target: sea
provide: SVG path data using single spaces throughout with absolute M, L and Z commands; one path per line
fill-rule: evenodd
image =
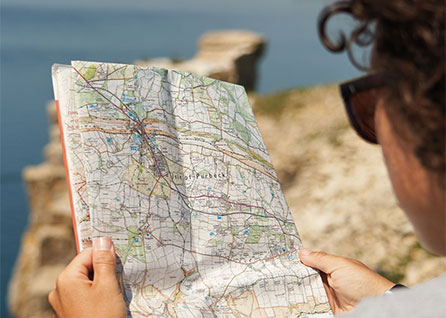
M 50 66 L 54 63 L 69 64 L 71 60 L 81 60 L 131 63 L 136 59 L 162 57 L 190 58 L 197 52 L 197 41 L 200 35 L 210 30 L 245 29 L 263 34 L 269 43 L 259 66 L 258 92 L 266 94 L 290 88 L 337 82 L 360 75 L 350 63 L 345 55 L 337 55 L 327 52 L 319 42 L 316 21 L 321 8 L 329 2 L 325 0 L 229 1 L 227 5 L 212 6 L 212 1 L 186 1 L 164 1 L 162 5 L 150 5 L 160 1 L 125 1 L 118 5 L 116 1 L 95 0 L 63 3 L 42 0 L 24 1 L 3 0 L 0 9 L 0 59 L 1 176 L 1 317 L 9 317 L 6 304 L 8 283 L 11 277 L 23 234 L 29 220 L 29 209 L 25 186 L 21 176 L 24 167 L 44 162 L 43 147 L 48 141 L 48 123 L 46 105 L 53 97 Z

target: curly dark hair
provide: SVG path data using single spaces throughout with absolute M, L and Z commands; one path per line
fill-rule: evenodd
M 423 166 L 439 175 L 444 186 L 445 180 L 445 0 L 341 0 L 327 7 L 321 12 L 319 20 L 319 35 L 326 48 L 334 52 L 346 51 L 353 64 L 360 69 L 374 73 L 384 72 L 398 78 L 384 97 L 387 105 L 390 105 L 388 111 L 395 113 L 405 120 L 416 138 L 415 153 Z M 331 41 L 326 32 L 327 20 L 339 13 L 345 13 L 350 15 L 359 23 L 347 37 L 341 30 L 337 41 Z M 370 65 L 366 67 L 358 63 L 352 53 L 352 46 L 365 46 L 373 44 Z M 402 133 L 401 128 L 395 125 L 394 129 Z

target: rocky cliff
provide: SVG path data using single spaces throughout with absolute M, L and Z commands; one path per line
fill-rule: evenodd
M 135 62 L 139 65 L 146 66 L 154 66 L 169 69 L 175 69 L 194 73 L 242 85 L 249 91 L 254 90 L 257 77 L 257 72 L 256 65 L 259 59 L 262 55 L 267 41 L 261 35 L 247 31 L 234 30 L 232 31 L 217 31 L 207 33 L 200 37 L 198 51 L 192 59 L 184 61 L 176 61 L 172 59 L 162 58 Z
M 52 317 L 52 311 L 47 300 L 48 293 L 54 288 L 56 277 L 75 255 L 75 247 L 70 208 L 66 183 L 64 166 L 57 119 L 55 103 L 51 103 L 47 106 L 50 120 L 50 141 L 45 150 L 46 161 L 39 165 L 24 168 L 23 177 L 26 182 L 30 205 L 29 224 L 26 232 L 22 239 L 20 252 L 9 288 L 9 308 L 14 317 L 21 318 L 41 318 Z
M 446 272 L 446 258 L 433 256 L 421 248 L 404 213 L 398 206 L 392 190 L 379 146 L 370 144 L 359 138 L 350 126 L 336 85 L 306 89 L 299 89 L 282 92 L 268 96 L 253 97 L 256 115 L 261 131 L 282 185 L 288 202 L 304 244 L 309 248 L 358 259 L 373 269 L 395 282 L 400 282 L 410 286 L 434 277 Z

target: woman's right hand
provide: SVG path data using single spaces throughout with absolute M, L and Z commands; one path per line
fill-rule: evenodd
M 299 252 L 299 256 L 303 264 L 304 264 L 320 271 L 331 307 L 334 314 L 338 314 L 351 311 L 359 301 L 367 297 L 382 295 L 386 291 L 392 288 L 395 284 L 370 269 L 362 263 L 356 260 L 332 255 L 322 252 L 313 252 L 303 247 Z
M 112 241 L 106 237 L 100 237 L 94 241 L 93 248 L 87 248 L 77 255 L 58 277 L 56 284 L 56 289 L 49 294 L 49 302 L 55 313 L 54 317 L 61 318 L 123 318 L 127 317 L 127 312 L 125 302 L 116 278 L 115 271 L 116 256 Z M 93 275 L 93 279 L 89 278 Z

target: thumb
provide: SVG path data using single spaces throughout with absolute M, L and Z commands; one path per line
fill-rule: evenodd
M 94 284 L 106 284 L 110 287 L 114 287 L 113 284 L 117 284 L 115 273 L 116 263 L 116 257 L 113 245 L 113 243 L 110 238 L 106 237 L 98 237 L 93 243 L 93 264 L 94 278 L 93 280 Z
M 299 249 L 299 256 L 303 264 L 312 267 L 321 271 L 329 275 L 332 273 L 344 264 L 344 258 L 322 252 L 314 252 L 306 248 Z

